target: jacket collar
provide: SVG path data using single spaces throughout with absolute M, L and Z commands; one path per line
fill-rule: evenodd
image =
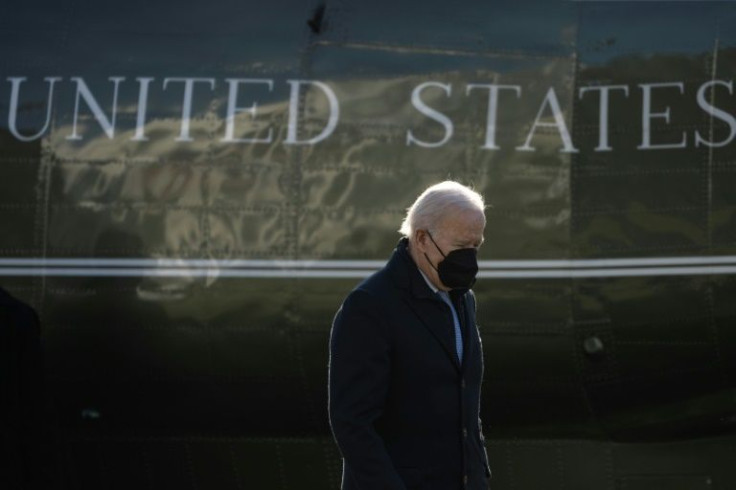
M 408 251 L 409 240 L 404 236 L 398 243 L 386 267 L 391 271 L 397 286 L 407 289 L 417 298 L 436 298 L 436 292 L 432 290 Z M 455 289 L 448 292 L 454 303 L 459 301 L 469 291 L 466 289 Z
M 442 313 L 447 306 L 430 288 L 408 251 L 408 240 L 404 238 L 399 241 L 386 267 L 398 287 L 405 290 L 416 299 L 431 301 L 421 306 L 411 300 L 408 305 L 422 322 L 441 344 L 451 361 L 460 372 L 463 368 L 458 361 L 455 349 L 452 328 L 441 319 L 446 318 Z M 465 302 L 465 291 L 454 290 L 450 292 L 453 302 L 458 306 L 462 302 L 462 307 L 457 311 L 458 315 L 464 315 L 465 326 L 471 322 Z M 469 329 L 465 327 L 463 334 L 463 339 L 465 355 L 471 355 L 468 333 Z
M 398 286 L 403 289 L 407 289 L 414 297 L 426 299 L 438 299 L 436 295 L 430 288 L 420 272 L 418 267 L 411 256 L 408 249 L 409 240 L 405 237 L 400 240 L 395 249 L 392 256 L 389 260 L 387 267 Z

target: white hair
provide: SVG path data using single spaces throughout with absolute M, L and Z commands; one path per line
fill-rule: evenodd
M 465 209 L 478 210 L 484 213 L 485 207 L 483 197 L 472 189 L 454 181 L 445 181 L 431 186 L 424 191 L 407 210 L 407 214 L 403 221 L 399 231 L 404 237 L 411 237 L 415 231 L 423 229 L 432 230 L 439 223 L 449 210 Z

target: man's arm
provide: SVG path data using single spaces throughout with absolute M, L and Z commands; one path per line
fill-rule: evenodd
M 489 464 L 487 452 L 485 445 L 485 439 L 483 431 L 483 426 L 481 418 L 479 416 L 478 421 L 479 436 L 481 444 L 481 447 L 485 461 L 484 471 L 487 478 L 491 478 L 491 470 Z M 470 311 L 472 312 L 473 328 L 477 329 L 477 305 L 474 293 L 471 289 L 468 293 L 468 300 L 470 304 Z M 481 366 L 483 366 L 483 358 L 481 354 Z M 479 332 L 476 333 L 480 336 Z M 481 352 L 482 350 L 482 344 L 481 346 Z M 480 410 L 480 404 L 479 406 L 479 412 Z
M 478 421 L 479 433 L 481 445 L 481 449 L 483 452 L 484 460 L 485 458 L 484 465 L 484 471 L 487 478 L 491 478 L 492 474 L 489 464 L 487 452 L 485 445 L 485 437 L 483 431 L 482 421 L 479 417 Z
M 351 471 L 359 490 L 406 490 L 391 461 L 382 440 L 375 430 L 374 423 L 382 414 L 390 380 L 390 349 L 387 337 L 386 322 L 380 318 L 380 305 L 368 292 L 357 290 L 350 294 L 335 318 L 330 339 L 329 390 L 329 413 L 332 430 L 342 455 Z

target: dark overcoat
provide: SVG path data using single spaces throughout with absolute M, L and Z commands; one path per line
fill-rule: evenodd
M 329 409 L 331 427 L 343 458 L 342 490 L 486 490 L 490 476 L 479 415 L 479 405 L 483 366 L 481 344 L 475 320 L 475 299 L 472 292 L 453 292 L 452 296 L 463 325 L 464 355 L 462 365 L 458 360 L 454 343 L 454 330 L 450 308 L 428 286 L 408 252 L 407 241 L 403 238 L 385 267 L 367 279 L 348 295 L 334 319 L 330 340 Z
M 59 482 L 54 452 L 52 426 L 44 382 L 44 369 L 40 337 L 40 324 L 35 311 L 0 288 L 0 490 L 54 490 Z

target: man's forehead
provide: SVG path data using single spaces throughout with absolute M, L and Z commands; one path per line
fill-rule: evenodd
M 464 212 L 455 213 L 446 215 L 438 227 L 438 231 L 449 238 L 474 240 L 478 239 L 482 239 L 483 232 L 485 225 L 485 218 L 483 212 L 476 210 L 464 210 Z
M 442 228 L 454 227 L 467 228 L 475 228 L 484 226 L 485 222 L 485 216 L 483 212 L 477 209 L 466 209 L 460 209 L 448 210 L 440 221 L 439 225 Z

